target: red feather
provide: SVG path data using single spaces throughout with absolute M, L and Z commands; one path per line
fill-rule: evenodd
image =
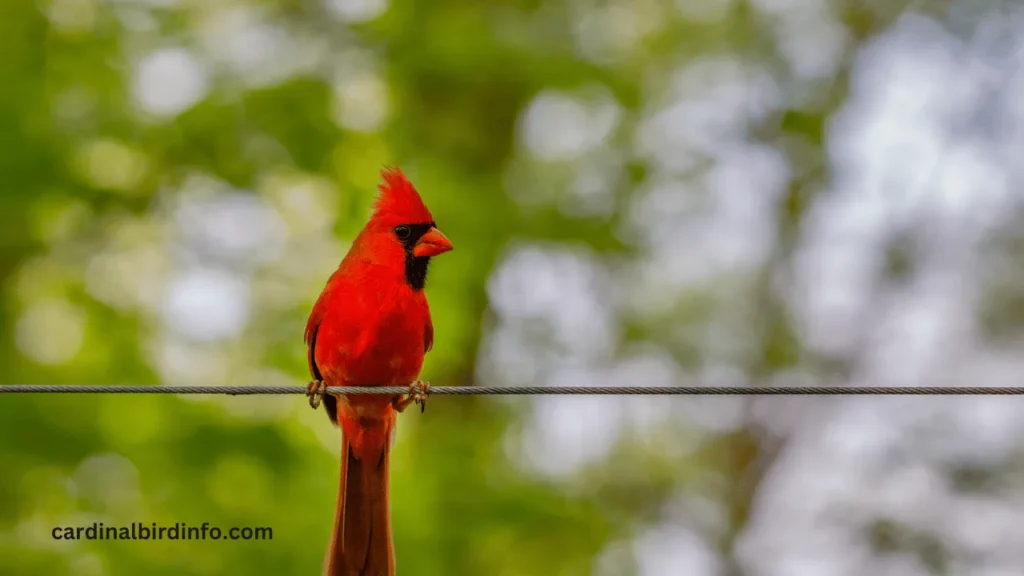
M 394 225 L 416 223 L 430 223 L 434 220 L 417 191 L 399 168 L 395 167 L 386 167 L 382 172 L 383 183 L 379 185 L 379 195 L 375 203 L 373 219 Z
M 433 345 L 433 328 L 425 293 L 412 287 L 406 279 L 408 248 L 395 233 L 396 226 L 433 225 L 433 218 L 414 187 L 396 167 L 383 170 L 383 181 L 372 215 L 314 305 L 305 330 L 310 375 L 330 386 L 407 386 L 418 378 L 425 354 Z M 394 556 L 390 525 L 388 494 L 389 452 L 397 414 L 390 397 L 384 395 L 327 397 L 322 398 L 330 419 L 342 429 L 341 476 L 334 529 L 324 571 L 331 576 L 390 576 L 394 574 Z

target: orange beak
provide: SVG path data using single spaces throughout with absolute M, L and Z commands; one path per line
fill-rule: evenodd
M 452 250 L 454 245 L 435 227 L 431 227 L 416 243 L 413 248 L 413 254 L 417 257 L 432 257 Z

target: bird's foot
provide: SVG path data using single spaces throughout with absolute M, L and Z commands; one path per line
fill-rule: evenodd
M 320 405 L 323 398 L 326 393 L 326 383 L 322 380 L 317 380 L 310 382 L 307 386 L 307 390 L 306 394 L 308 398 L 310 406 L 315 410 Z
M 428 383 L 423 381 L 415 381 L 410 386 L 408 394 L 404 398 L 400 395 L 395 397 L 393 401 L 393 406 L 396 411 L 402 413 L 412 402 L 421 406 L 421 414 L 425 409 L 426 402 L 430 391 L 430 387 Z

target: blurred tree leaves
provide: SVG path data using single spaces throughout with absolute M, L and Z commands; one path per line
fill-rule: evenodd
M 345 23 L 323 3 L 293 0 L 128 3 L 97 0 L 0 1 L 0 334 L 0 380 L 4 383 L 156 383 L 175 365 L 185 376 L 235 383 L 303 381 L 306 377 L 302 327 L 311 302 L 367 214 L 380 164 L 399 164 L 409 173 L 457 249 L 432 265 L 429 293 L 437 334 L 424 376 L 439 384 L 474 384 L 481 336 L 490 314 L 486 284 L 506 249 L 522 242 L 586 246 L 612 262 L 635 251 L 622 232 L 631 193 L 650 184 L 654 174 L 624 129 L 612 134 L 609 153 L 622 161 L 607 212 L 575 213 L 556 202 L 526 206 L 507 196 L 510 167 L 538 177 L 536 193 L 569 190 L 578 176 L 570 162 L 537 160 L 522 145 L 522 114 L 534 97 L 547 90 L 606 89 L 622 108 L 623 124 L 651 113 L 659 89 L 676 81 L 672 68 L 706 54 L 738 55 L 782 70 L 774 23 L 746 2 L 738 2 L 718 21 L 687 20 L 666 3 L 638 2 L 638 20 L 623 17 L 623 30 L 647 18 L 656 32 L 638 33 L 629 50 L 587 51 L 580 40 L 584 15 L 624 7 L 526 0 L 491 3 L 397 0 L 372 21 Z M 160 397 L 27 396 L 0 398 L 0 574 L 316 574 L 319 569 L 333 517 L 337 472 L 337 432 L 301 398 L 221 399 Z M 402 417 L 393 466 L 393 518 L 399 569 L 403 575 L 563 576 L 594 573 L 601 552 L 660 519 L 679 489 L 697 490 L 726 514 L 718 551 L 727 557 L 750 512 L 767 450 L 751 431 L 727 431 L 694 440 L 694 452 L 667 456 L 631 436 L 616 444 L 607 458 L 562 484 L 533 474 L 513 461 L 510 437 L 524 424 L 523 404 L 485 398 L 436 398 L 426 413 Z M 853 42 L 839 70 L 805 107 L 779 112 L 751 131 L 751 140 L 785 152 L 796 176 L 779 202 L 778 244 L 766 268 L 681 294 L 664 310 L 624 321 L 626 340 L 661 344 L 685 370 L 701 368 L 719 291 L 742 290 L 755 302 L 745 330 L 754 336 L 743 367 L 756 376 L 770 376 L 806 361 L 797 333 L 775 293 L 776 269 L 790 256 L 803 216 L 826 178 L 823 147 L 830 117 L 845 96 Z M 183 189 L 197 180 L 250 199 L 249 210 L 273 206 L 286 239 L 255 251 L 280 253 L 251 263 L 189 250 L 181 222 Z M 175 338 L 164 293 L 136 295 L 140 275 L 160 286 L 165 270 L 217 268 L 251 288 L 252 305 L 241 334 L 220 342 Z M 234 10 L 237 22 L 259 21 L 323 57 L 276 82 L 253 83 L 199 48 L 211 12 Z M 49 537 L 53 526 L 94 522 L 272 526 L 271 542 L 63 542 Z M 156 116 L 139 110 L 138 68 L 151 50 L 176 46 L 192 49 L 209 89 L 199 101 L 174 114 Z M 387 116 L 379 130 L 357 130 L 337 123 L 339 63 L 355 58 L 386 83 Z M 892 20 L 905 3 L 834 2 L 854 40 L 868 37 Z M 82 341 L 72 357 L 48 363 L 31 346 L 53 346 L 78 330 Z M 260 39 L 249 44 L 214 34 L 216 46 L 243 57 Z M 126 302 L 110 302 L 97 295 L 104 280 L 123 285 Z M 674 447 L 684 434 L 673 428 L 663 442 Z M 283 213 L 309 215 L 309 230 Z M 96 267 L 101 253 L 124 266 Z

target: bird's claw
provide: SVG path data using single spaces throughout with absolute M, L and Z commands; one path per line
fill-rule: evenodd
M 404 399 L 400 396 L 396 396 L 394 403 L 395 411 L 402 412 L 407 408 L 410 403 L 415 403 L 421 406 L 421 413 L 425 411 L 426 402 L 430 392 L 430 387 L 428 383 L 423 381 L 415 381 L 409 386 L 409 391 Z
M 425 410 L 426 402 L 430 392 L 430 387 L 428 383 L 423 381 L 416 381 L 410 385 L 409 397 L 411 397 L 416 404 L 420 405 L 422 414 Z
M 326 393 L 326 383 L 322 380 L 317 380 L 310 382 L 307 386 L 307 390 L 306 394 L 310 405 L 315 411 L 321 403 L 323 397 Z

